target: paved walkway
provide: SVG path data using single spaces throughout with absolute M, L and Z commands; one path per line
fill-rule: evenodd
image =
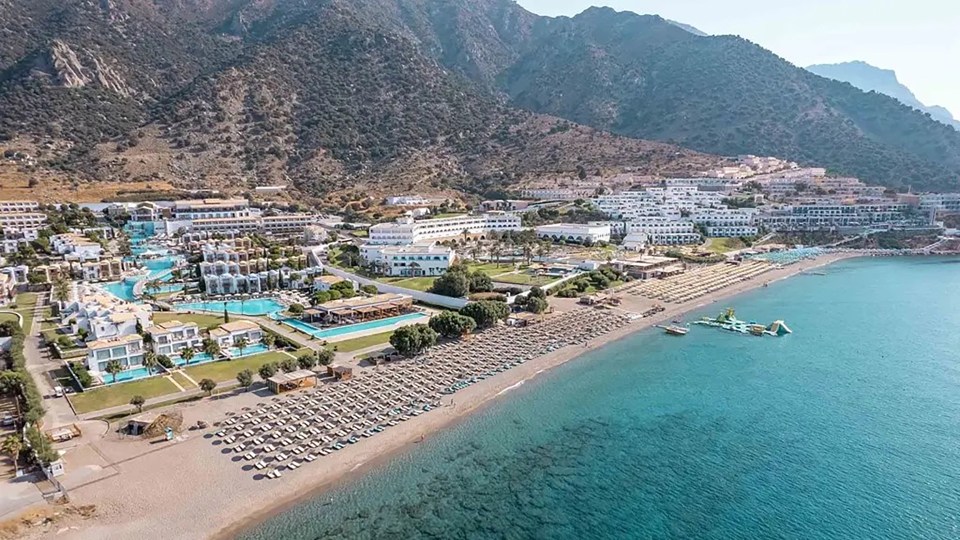
M 43 420 L 43 428 L 47 430 L 61 426 L 72 424 L 77 421 L 77 417 L 66 399 L 54 397 L 54 386 L 53 379 L 47 374 L 63 365 L 61 361 L 52 357 L 47 347 L 42 346 L 39 334 L 43 309 L 46 305 L 46 294 L 40 293 L 37 298 L 32 325 L 31 329 L 25 329 L 24 353 L 27 371 L 31 374 L 40 392 L 44 396 L 43 405 L 46 410 Z
M 263 327 L 287 339 L 301 347 L 309 348 L 315 351 L 320 349 L 322 341 L 316 340 L 311 340 L 308 336 L 296 332 L 266 317 L 244 316 L 231 314 L 231 319 L 235 318 L 249 320 L 259 324 Z
M 177 382 L 175 378 L 172 375 L 168 375 L 164 377 L 168 380 L 182 392 L 185 391 L 185 388 Z

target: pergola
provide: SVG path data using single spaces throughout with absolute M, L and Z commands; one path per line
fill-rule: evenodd
M 267 385 L 270 390 L 277 394 L 302 388 L 315 386 L 317 382 L 317 374 L 310 370 L 299 370 L 289 373 L 281 373 L 267 379 Z
M 311 321 L 318 319 L 335 324 L 342 323 L 346 321 L 359 322 L 369 321 L 402 314 L 413 305 L 412 297 L 396 294 L 381 294 L 370 297 L 361 297 L 334 301 L 325 303 L 305 311 L 305 316 L 309 317 Z

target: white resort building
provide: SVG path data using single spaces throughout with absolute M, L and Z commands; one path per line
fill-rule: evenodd
M 154 353 L 160 355 L 176 355 L 185 348 L 198 348 L 203 344 L 198 325 L 192 322 L 186 323 L 174 320 L 158 324 L 146 329 L 146 333 L 151 336 L 150 344 Z
M 142 339 L 137 333 L 121 336 L 97 340 L 87 343 L 88 353 L 85 360 L 86 366 L 91 375 L 105 382 L 112 382 L 112 376 L 107 373 L 107 364 L 112 361 L 117 361 L 124 370 L 143 367 L 144 349 Z
M 396 222 L 378 224 L 370 227 L 368 245 L 408 245 L 463 236 L 465 233 L 469 235 L 484 235 L 492 232 L 515 231 L 521 230 L 521 216 L 503 213 L 487 213 L 479 215 L 466 215 L 447 218 L 416 220 L 409 218 L 400 218 Z
M 361 257 L 372 267 L 381 274 L 389 276 L 438 276 L 446 272 L 456 259 L 456 254 L 453 249 L 435 244 L 420 244 L 401 246 L 368 245 L 361 246 Z
M 217 342 L 223 348 L 235 347 L 240 338 L 245 338 L 247 345 L 253 345 L 259 343 L 263 337 L 263 330 L 254 322 L 246 320 L 240 320 L 222 324 L 218 327 L 209 331 L 210 338 Z
M 85 285 L 80 285 L 72 291 L 71 298 L 61 306 L 60 315 L 61 321 L 70 327 L 74 333 L 78 333 L 81 329 L 87 332 L 90 340 L 100 340 L 136 334 L 138 325 L 142 328 L 150 327 L 152 312 L 148 306 L 122 301 L 114 296 Z
M 568 224 L 562 223 L 558 224 L 545 225 L 536 227 L 536 234 L 540 238 L 556 242 L 560 241 L 587 244 L 594 244 L 600 242 L 609 242 L 611 238 L 611 227 L 606 224 Z

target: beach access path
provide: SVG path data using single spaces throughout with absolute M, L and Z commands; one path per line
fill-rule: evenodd
M 24 353 L 26 368 L 35 382 L 42 396 L 45 413 L 43 420 L 43 429 L 47 430 L 72 424 L 78 419 L 67 399 L 60 397 L 55 397 L 53 380 L 48 373 L 61 367 L 63 362 L 52 357 L 48 348 L 42 345 L 39 330 L 44 309 L 47 305 L 47 294 L 38 294 L 31 321 L 31 328 L 25 328 Z
M 684 304 L 665 305 L 666 310 L 651 317 L 639 319 L 617 331 L 580 346 L 565 347 L 484 380 L 440 401 L 443 406 L 307 465 L 279 480 L 257 480 L 225 454 L 230 450 L 212 444 L 212 433 L 185 431 L 176 441 L 157 443 L 151 441 L 105 440 L 99 448 L 119 473 L 69 490 L 72 503 L 96 505 L 96 517 L 32 531 L 28 537 L 44 536 L 69 539 L 136 538 L 144 540 L 179 539 L 226 538 L 304 498 L 364 473 L 399 452 L 416 450 L 416 442 L 456 422 L 541 373 L 626 336 L 754 288 L 851 256 L 847 254 L 832 254 L 771 271 L 752 280 L 714 292 Z M 228 398 L 207 399 L 176 408 L 183 413 L 184 424 L 221 419 L 228 412 L 270 401 L 272 397 L 262 392 L 248 392 Z M 622 308 L 630 311 L 650 305 L 651 300 L 625 294 Z

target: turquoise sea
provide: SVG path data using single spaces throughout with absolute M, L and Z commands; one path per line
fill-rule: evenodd
M 783 338 L 754 338 L 697 326 L 683 339 L 646 331 L 551 371 L 517 389 L 478 414 L 351 482 L 321 495 L 245 532 L 241 538 L 261 540 L 397 538 L 478 539 L 496 538 L 591 539 L 699 538 L 870 539 L 960 539 L 960 259 L 914 258 L 847 261 L 824 269 L 826 276 L 798 276 L 729 301 L 743 318 L 767 322 L 783 317 L 796 333 Z M 726 305 L 716 305 L 701 314 L 712 314 Z

